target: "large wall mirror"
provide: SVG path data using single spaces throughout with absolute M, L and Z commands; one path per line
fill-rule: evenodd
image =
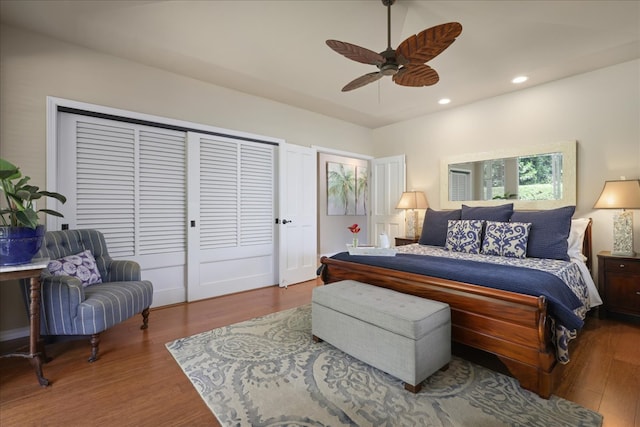
M 491 152 L 477 153 L 448 157 L 441 161 L 440 192 L 441 209 L 457 209 L 463 204 L 475 206 L 491 206 L 513 201 L 515 209 L 547 209 L 576 204 L 576 140 L 546 145 L 508 149 Z

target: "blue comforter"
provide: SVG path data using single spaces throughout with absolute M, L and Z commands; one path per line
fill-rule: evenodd
M 550 273 L 534 269 L 507 265 L 492 264 L 469 260 L 452 259 L 425 255 L 399 254 L 393 257 L 364 256 L 350 255 L 346 251 L 330 257 L 337 260 L 347 261 L 446 279 L 534 296 L 544 296 L 548 302 L 549 314 L 555 318 L 557 322 L 569 329 L 581 329 L 584 321 L 572 311 L 581 306 L 580 300 L 560 278 Z

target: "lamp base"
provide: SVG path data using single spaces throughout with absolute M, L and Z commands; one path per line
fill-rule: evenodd
M 417 210 L 411 209 L 407 211 L 406 220 L 406 229 L 405 238 L 419 238 L 418 229 L 418 214 Z
M 613 248 L 610 255 L 617 256 L 634 256 L 635 254 L 633 246 L 633 211 L 624 211 L 614 216 L 613 221 L 614 228 L 613 231 Z

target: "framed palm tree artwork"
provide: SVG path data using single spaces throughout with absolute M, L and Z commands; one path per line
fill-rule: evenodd
M 327 162 L 327 215 L 356 215 L 356 166 L 342 163 L 331 162 Z

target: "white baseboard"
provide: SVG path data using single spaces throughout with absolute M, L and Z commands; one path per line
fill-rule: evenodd
M 20 328 L 8 330 L 0 330 L 0 342 L 8 341 L 29 336 L 30 330 L 29 332 L 29 327 Z

